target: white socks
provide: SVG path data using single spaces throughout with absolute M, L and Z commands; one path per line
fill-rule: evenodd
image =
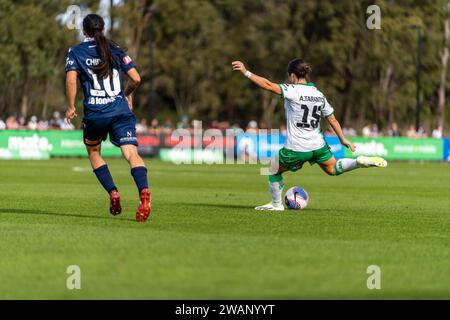
M 272 204 L 275 206 L 281 206 L 282 204 L 282 193 L 284 185 L 283 180 L 279 180 L 281 181 L 273 182 L 269 182 L 269 187 L 272 199 Z
M 356 159 L 353 159 L 345 158 L 343 159 L 337 160 L 335 167 L 335 175 L 339 175 L 345 172 L 347 172 L 355 169 L 359 167 Z

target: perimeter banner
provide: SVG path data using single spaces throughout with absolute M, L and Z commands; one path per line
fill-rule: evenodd
M 48 159 L 51 157 L 83 157 L 87 156 L 86 150 L 83 141 L 83 135 L 82 131 L 47 131 L 8 130 L 4 131 L 0 131 L 0 159 Z M 121 154 L 120 149 L 112 145 L 109 141 L 105 141 L 102 145 L 102 155 L 109 157 L 115 157 Z
M 268 159 L 277 154 L 279 150 L 283 147 L 286 139 L 285 135 L 269 135 L 265 136 L 254 134 L 244 134 L 236 136 L 236 153 L 239 158 L 246 153 L 258 159 Z M 328 144 L 335 158 L 339 159 L 344 157 L 344 147 L 340 143 L 339 139 L 335 136 L 324 136 L 325 140 Z
M 349 140 L 356 145 L 356 152 L 352 153 L 348 148 L 344 150 L 345 157 L 355 157 L 360 155 L 375 156 L 380 156 L 390 160 L 442 160 L 444 147 L 444 139 L 422 138 L 418 139 L 399 137 L 393 137 L 367 138 L 355 137 L 350 139 Z
M 450 138 L 446 138 L 445 140 L 444 138 L 444 149 L 443 160 L 450 162 Z
M 82 131 L 52 131 L 0 130 L 0 159 L 48 159 L 52 157 L 86 157 L 87 155 L 83 142 Z M 342 147 L 337 137 L 331 136 L 325 138 L 336 158 L 349 157 L 355 157 L 359 155 L 381 156 L 389 160 L 450 160 L 450 140 L 426 138 L 414 139 L 402 137 L 391 137 L 369 138 L 355 137 L 350 139 L 358 148 L 354 154 L 348 149 Z M 264 137 L 257 135 L 244 134 L 237 136 L 234 145 L 237 156 L 247 153 L 259 159 L 266 159 L 272 157 L 284 145 L 285 135 L 269 135 Z M 139 153 L 148 156 L 156 156 L 161 152 L 161 148 L 170 149 L 174 146 L 165 142 L 171 136 L 149 136 L 145 135 L 139 137 L 140 146 Z M 102 145 L 102 154 L 107 157 L 117 157 L 121 155 L 120 149 L 114 146 L 107 139 Z M 162 158 L 172 158 L 177 155 L 164 150 Z M 201 157 L 218 158 L 218 153 L 213 154 L 202 153 Z M 145 149 L 148 138 L 152 138 L 152 144 Z M 191 154 L 182 156 L 190 158 Z

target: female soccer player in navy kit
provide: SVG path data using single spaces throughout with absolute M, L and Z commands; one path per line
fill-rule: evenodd
M 110 196 L 110 214 L 116 215 L 121 213 L 120 196 L 110 173 L 107 165 L 101 156 L 101 144 L 109 134 L 110 141 L 121 149 L 123 155 L 130 165 L 132 175 L 139 191 L 140 200 L 135 219 L 139 222 L 145 222 L 150 214 L 150 207 L 151 196 L 147 179 L 147 171 L 144 162 L 137 152 L 136 119 L 132 112 L 132 94 L 139 85 L 141 80 L 132 59 L 116 44 L 104 36 L 104 20 L 96 14 L 88 14 L 83 21 L 83 31 L 86 38 L 82 43 L 69 49 L 66 65 L 66 91 L 68 102 L 68 108 L 66 114 L 66 121 L 70 121 L 76 117 L 75 100 L 77 88 L 77 79 L 79 79 L 83 89 L 84 97 L 83 137 L 92 167 L 99 181 Z M 124 90 L 122 84 L 122 72 L 130 78 Z

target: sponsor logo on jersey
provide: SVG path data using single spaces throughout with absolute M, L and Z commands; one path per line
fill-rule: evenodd
M 69 59 L 71 58 L 66 58 L 66 66 L 70 66 L 68 65 L 72 66 L 74 64 L 74 60 Z
M 119 142 L 137 142 L 137 137 L 130 136 L 132 137 L 123 137 L 119 139 Z
M 128 55 L 123 58 L 123 62 L 127 65 L 131 63 L 132 61 L 132 60 Z
M 100 90 L 92 89 L 90 91 L 91 96 L 98 97 L 104 97 L 106 96 L 106 92 L 104 90 Z
M 86 60 L 86 65 L 89 66 L 97 66 L 99 63 L 100 65 L 101 59 L 97 58 L 89 58 L 87 59 Z

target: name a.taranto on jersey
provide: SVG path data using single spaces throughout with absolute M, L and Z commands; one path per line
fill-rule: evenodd
M 305 96 L 301 95 L 299 98 L 300 101 L 318 102 L 324 103 L 325 100 L 324 97 L 309 96 Z

